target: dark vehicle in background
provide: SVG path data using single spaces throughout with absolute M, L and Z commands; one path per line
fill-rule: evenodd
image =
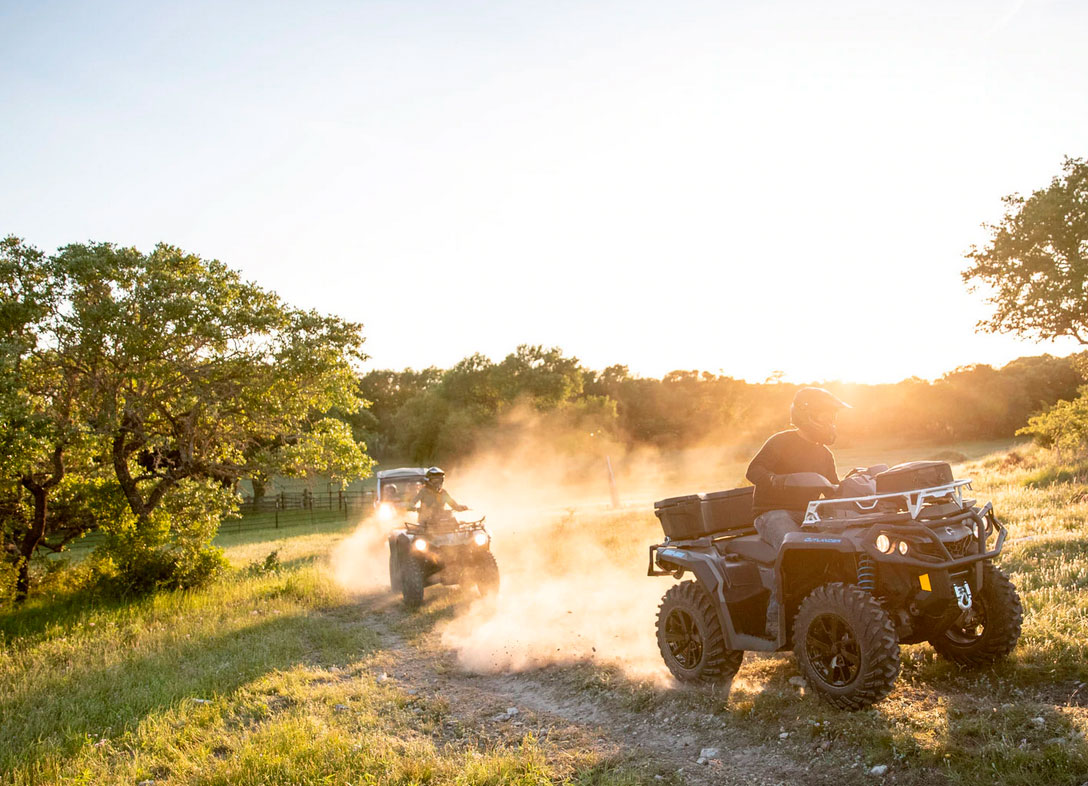
M 654 505 L 667 539 L 650 547 L 649 576 L 693 576 L 669 589 L 660 605 L 657 623 L 658 647 L 671 673 L 682 682 L 726 682 L 737 673 L 745 650 L 768 652 L 794 650 L 808 685 L 830 704 L 850 711 L 866 708 L 889 694 L 899 673 L 901 644 L 929 641 L 941 656 L 967 667 L 986 666 L 1013 651 L 1020 634 L 1023 610 L 1014 585 L 992 560 L 1000 554 L 1007 532 L 988 503 L 981 507 L 963 496 L 971 481 L 953 479 L 951 468 L 944 462 L 915 462 L 873 473 L 875 493 L 843 498 L 819 498 L 828 481 L 809 472 L 787 477 L 787 485 L 812 490 L 801 530 L 787 535 L 778 552 L 753 531 L 752 487 L 662 500 Z M 772 596 L 778 599 L 778 633 L 768 634 L 767 611 Z
M 391 523 L 401 518 L 426 480 L 426 468 L 408 467 L 380 471 L 376 473 L 376 490 L 374 501 L 377 516 L 381 521 Z
M 408 508 L 426 479 L 426 468 L 400 468 L 379 472 L 376 499 L 378 517 L 384 521 L 401 523 L 388 535 L 390 584 L 393 591 L 401 593 L 406 607 L 416 609 L 423 603 L 425 587 L 433 585 L 474 585 L 483 597 L 499 591 L 499 570 L 491 550 L 491 534 L 485 525 L 485 516 L 469 511 L 458 513 L 446 510 L 437 520 L 425 525 L 419 524 L 417 514 Z

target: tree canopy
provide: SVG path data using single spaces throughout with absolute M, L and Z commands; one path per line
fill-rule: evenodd
M 238 502 L 232 488 L 239 478 L 278 470 L 304 476 L 318 471 L 350 479 L 368 474 L 373 464 L 343 421 L 327 417 L 332 410 L 353 417 L 362 406 L 357 387 L 358 362 L 364 359 L 361 325 L 290 306 L 221 263 L 161 244 L 148 253 L 107 243 L 71 244 L 49 257 L 10 237 L 0 247 L 0 412 L 7 444 L 0 481 L 16 482 L 34 496 L 29 514 L 9 486 L 0 512 L 5 532 L 17 545 L 21 595 L 25 593 L 26 564 L 37 548 L 52 545 L 50 533 L 72 534 L 71 521 L 107 531 L 110 564 L 129 588 L 184 582 L 217 562 L 209 544 L 221 516 Z M 68 511 L 67 522 L 48 515 L 52 490 L 74 482 L 94 485 L 98 491 L 68 496 L 94 503 L 99 513 Z
M 984 284 L 991 289 L 990 303 L 995 307 L 992 317 L 979 324 L 983 329 L 994 332 L 1011 332 L 1025 337 L 1046 340 L 1068 336 L 1088 345 L 1088 163 L 1083 159 L 1065 158 L 1061 171 L 1047 187 L 1034 191 L 1029 198 L 1015 193 L 1004 198 L 1005 214 L 997 224 L 989 225 L 990 241 L 982 248 L 972 247 L 967 256 L 972 262 L 962 275 L 966 282 Z

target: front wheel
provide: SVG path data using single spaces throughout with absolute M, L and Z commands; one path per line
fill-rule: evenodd
M 497 563 L 493 555 L 489 550 L 480 554 L 474 567 L 475 581 L 476 586 L 481 596 L 485 597 L 496 594 L 499 590 L 500 578 Z
M 871 594 L 854 585 L 833 583 L 814 589 L 801 604 L 794 625 L 794 644 L 800 667 L 809 685 L 828 703 L 845 710 L 859 710 L 878 702 L 891 691 L 899 672 L 900 652 L 895 630 L 887 613 Z
M 426 578 L 421 560 L 408 556 L 401 565 L 400 578 L 401 591 L 404 604 L 408 609 L 416 609 L 422 605 Z
M 390 542 L 389 566 L 389 570 L 391 591 L 396 593 L 401 591 L 401 576 L 400 557 L 396 545 Z
M 743 657 L 743 651 L 727 649 L 719 619 L 710 596 L 697 582 L 689 580 L 673 586 L 665 595 L 660 605 L 657 620 L 657 636 L 660 652 L 671 673 L 682 682 L 718 683 L 731 680 L 739 670 Z
M 972 607 L 947 629 L 929 640 L 940 656 L 966 667 L 984 667 L 1011 653 L 1020 638 L 1023 616 L 1023 610 L 1017 590 L 1008 577 L 998 567 L 985 563 L 983 570 L 983 586 L 973 599 Z

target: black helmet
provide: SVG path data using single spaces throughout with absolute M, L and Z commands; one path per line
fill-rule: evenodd
M 432 466 L 425 471 L 425 477 L 427 484 L 435 488 L 441 488 L 444 478 L 444 471 L 440 468 L 436 466 Z
M 794 398 L 791 408 L 791 424 L 808 440 L 824 445 L 833 445 L 836 436 L 835 419 L 838 410 L 851 407 L 823 388 L 805 387 L 798 391 Z

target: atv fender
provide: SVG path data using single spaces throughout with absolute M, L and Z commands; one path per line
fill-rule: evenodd
M 691 549 L 679 549 L 665 545 L 651 547 L 651 575 L 680 574 L 690 572 L 713 600 L 725 639 L 727 649 L 765 651 L 774 649 L 769 641 L 758 637 L 738 632 L 733 623 L 727 604 L 727 596 L 733 588 L 727 575 L 728 567 L 716 552 L 707 552 Z M 655 561 L 662 571 L 654 571 Z
M 833 533 L 821 532 L 807 532 L 803 530 L 786 534 L 775 563 L 775 587 L 776 597 L 782 599 L 779 605 L 779 630 L 784 632 L 783 638 L 789 640 L 794 618 L 801 603 L 814 586 L 834 581 L 852 584 L 857 582 L 856 556 L 858 552 L 850 539 Z M 824 571 L 818 577 L 813 569 Z
M 397 530 L 390 533 L 388 537 L 388 542 L 391 553 L 396 550 L 403 556 L 407 553 L 410 546 L 410 538 L 405 530 Z

